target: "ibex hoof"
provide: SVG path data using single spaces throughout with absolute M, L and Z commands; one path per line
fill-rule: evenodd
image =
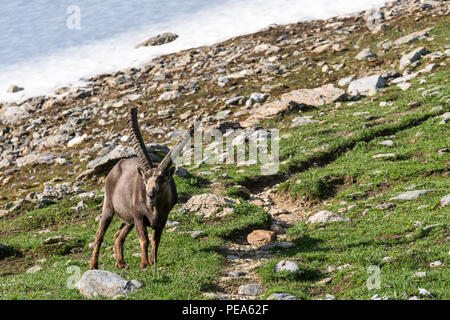
M 116 267 L 119 269 L 127 269 L 128 271 L 129 267 L 126 263 L 116 263 Z
M 140 266 L 141 270 L 147 270 L 148 268 L 148 264 L 141 264 Z

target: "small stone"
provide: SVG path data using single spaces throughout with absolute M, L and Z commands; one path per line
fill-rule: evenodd
M 432 191 L 429 190 L 415 190 L 411 191 L 408 191 L 401 194 L 390 199 L 391 200 L 414 200 L 416 199 L 421 195 L 425 194 Z
M 328 211 L 321 211 L 309 218 L 306 222 L 306 224 L 324 223 L 337 222 L 348 222 L 352 220 L 332 212 Z
M 42 266 L 38 265 L 34 266 L 30 268 L 25 272 L 27 273 L 35 273 L 40 271 L 44 269 Z
M 293 295 L 289 293 L 273 293 L 266 299 L 269 300 L 297 300 L 297 298 Z
M 240 271 L 229 271 L 228 274 L 234 278 L 238 278 L 242 277 L 246 275 L 246 272 Z
M 343 78 L 338 81 L 338 86 L 342 86 L 341 87 L 349 85 L 354 78 L 354 75 L 351 75 L 351 76 L 344 78 Z
M 250 244 L 258 246 L 261 246 L 267 244 L 271 242 L 276 241 L 277 237 L 277 235 L 275 232 L 267 230 L 255 230 L 247 236 L 247 240 Z
M 330 294 L 326 294 L 325 299 L 326 300 L 336 300 L 335 296 Z
M 447 195 L 442 198 L 441 198 L 440 202 L 440 206 L 443 207 L 445 207 L 450 204 L 450 194 L 448 195 Z
M 250 283 L 252 284 L 242 285 L 238 288 L 238 294 L 242 295 L 255 296 L 262 294 L 263 290 L 262 286 L 258 284 L 254 283 Z
M 373 159 L 382 158 L 395 158 L 396 154 L 392 153 L 389 153 L 385 154 L 377 154 L 372 156 Z
M 67 145 L 68 147 L 72 147 L 80 144 L 85 141 L 88 137 L 87 134 L 85 134 L 81 136 L 78 136 L 70 140 Z
M 318 285 L 323 285 L 331 282 L 332 280 L 332 278 L 331 277 L 327 277 L 315 283 Z
M 366 48 L 359 52 L 358 55 L 354 58 L 361 61 L 366 60 L 373 57 L 377 57 L 376 56 L 369 48 Z
M 141 281 L 137 280 L 132 280 L 131 283 L 138 289 L 142 288 L 143 286 L 144 288 L 144 284 Z
M 172 91 L 167 91 L 163 93 L 158 97 L 157 101 L 167 101 L 179 98 L 181 97 L 181 93 L 177 90 L 170 90 Z
M 432 262 L 431 261 L 430 266 L 431 268 L 435 268 L 439 267 L 443 265 L 443 262 L 439 260 L 436 261 Z
M 419 289 L 419 294 L 420 296 L 424 296 L 433 297 L 433 295 L 427 290 L 423 288 L 419 288 L 418 291 Z
M 300 272 L 300 268 L 297 263 L 291 261 L 285 260 L 281 260 L 283 261 L 278 262 L 275 267 L 275 272 L 277 273 L 285 271 L 292 273 L 295 273 Z
M 381 142 L 378 144 L 387 146 L 391 147 L 392 146 L 394 142 L 391 140 L 386 140 Z
M 202 236 L 204 232 L 202 231 L 192 231 L 190 234 L 192 238 L 196 239 Z
M 425 272 L 417 272 L 412 276 L 415 278 L 421 278 L 426 276 L 428 274 Z
M 402 91 L 406 91 L 407 90 L 411 87 L 411 83 L 405 82 L 401 83 L 397 84 L 397 85 Z

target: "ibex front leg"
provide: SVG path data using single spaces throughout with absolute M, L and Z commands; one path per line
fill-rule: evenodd
M 149 240 L 148 235 L 147 228 L 145 225 L 143 220 L 138 220 L 136 221 L 135 222 L 136 230 L 138 234 L 140 244 L 141 248 L 141 262 L 140 266 L 142 270 L 147 268 L 149 264 L 148 257 L 148 250 Z
M 152 237 L 151 242 L 152 248 L 150 256 L 150 263 L 154 265 L 154 273 L 156 274 L 157 253 L 158 248 L 161 237 L 162 231 L 164 229 L 160 228 L 154 228 L 152 232 Z

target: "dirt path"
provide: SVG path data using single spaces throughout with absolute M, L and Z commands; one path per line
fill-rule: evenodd
M 252 300 L 260 298 L 260 295 L 253 296 L 237 294 L 240 285 L 255 283 L 262 285 L 262 280 L 256 271 L 261 266 L 267 262 L 273 256 L 276 251 L 270 250 L 264 250 L 257 246 L 249 244 L 246 239 L 246 234 L 237 238 L 231 243 L 227 245 L 225 252 L 227 263 L 222 276 L 216 284 L 214 292 L 206 293 L 205 296 L 217 299 L 244 300 Z M 258 193 L 252 195 L 249 201 L 265 209 L 272 217 L 272 221 L 271 230 L 278 232 L 277 241 L 284 242 L 288 242 L 285 232 L 299 221 L 304 220 L 308 215 L 310 208 L 305 208 L 298 202 L 276 193 L 277 184 L 263 189 Z

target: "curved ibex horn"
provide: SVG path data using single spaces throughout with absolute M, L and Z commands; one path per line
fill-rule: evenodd
M 137 108 L 134 107 L 130 109 L 129 114 L 127 118 L 127 122 L 128 128 L 132 143 L 133 148 L 138 158 L 141 169 L 145 172 L 149 171 L 152 167 L 152 163 L 149 156 L 141 135 L 137 119 Z
M 172 165 L 173 161 L 172 156 L 173 154 L 176 158 L 177 157 L 179 153 L 189 141 L 192 135 L 194 134 L 195 130 L 195 124 L 202 118 L 198 117 L 200 118 L 195 119 L 192 124 L 188 131 L 179 141 L 168 153 L 160 163 L 158 167 L 163 173 L 165 171 Z

